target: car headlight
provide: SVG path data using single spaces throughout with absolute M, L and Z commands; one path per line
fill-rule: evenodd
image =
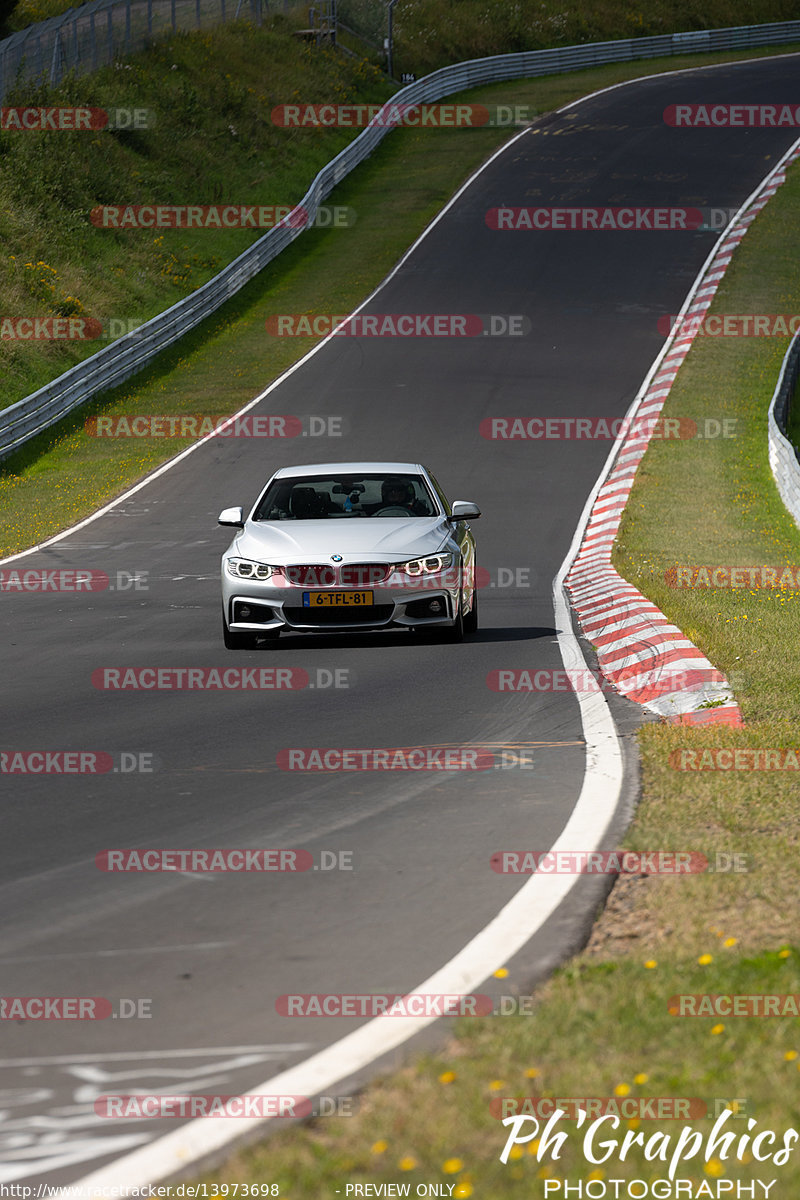
M 415 577 L 438 573 L 449 568 L 453 561 L 453 553 L 445 553 L 407 561 L 394 565 L 394 570 Z
M 277 568 L 271 565 L 243 558 L 227 558 L 226 563 L 226 568 L 229 574 L 237 578 L 265 580 L 270 578 Z

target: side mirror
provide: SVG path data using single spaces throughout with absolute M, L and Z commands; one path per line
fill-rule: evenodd
M 454 501 L 452 505 L 452 514 L 447 520 L 454 522 L 478 518 L 482 514 L 479 508 L 474 502 L 460 501 Z
M 243 510 L 241 507 L 232 507 L 224 510 L 219 514 L 218 521 L 218 525 L 235 527 L 240 529 L 244 527 Z

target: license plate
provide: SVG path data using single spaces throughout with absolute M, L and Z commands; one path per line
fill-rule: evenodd
M 361 607 L 373 604 L 373 591 L 332 592 L 325 591 L 321 592 L 303 592 L 303 607 Z

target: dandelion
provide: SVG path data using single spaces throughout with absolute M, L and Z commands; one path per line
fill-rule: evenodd
M 442 1165 L 442 1171 L 446 1174 L 455 1174 L 461 1171 L 464 1165 L 461 1159 L 457 1158 L 451 1158 L 446 1160 Z
M 724 1024 L 718 1024 L 713 1026 L 711 1030 L 711 1034 L 715 1036 L 721 1034 L 725 1028 Z
M 438 1082 L 445 1085 L 453 1082 L 456 1078 L 456 1072 L 449 1070 L 442 1073 L 438 1076 Z
M 709 965 L 713 960 L 713 955 L 706 953 L 698 957 L 697 961 L 699 965 Z
M 644 967 L 647 969 L 655 969 L 657 966 L 657 960 L 651 959 L 644 962 Z

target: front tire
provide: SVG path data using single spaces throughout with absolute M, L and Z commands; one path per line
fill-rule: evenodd
M 471 635 L 477 632 L 479 623 L 478 614 L 478 593 L 476 588 L 473 588 L 472 607 L 469 613 L 464 619 L 464 630 L 466 635 Z
M 447 643 L 460 643 L 464 641 L 465 627 L 465 622 L 463 614 L 463 591 L 459 591 L 457 606 L 457 614 L 455 622 L 452 626 L 446 629 L 444 639 Z
M 254 635 L 249 633 L 235 632 L 230 631 L 223 615 L 222 623 L 223 629 L 223 638 L 226 649 L 233 650 L 252 649 L 255 645 L 255 639 Z

